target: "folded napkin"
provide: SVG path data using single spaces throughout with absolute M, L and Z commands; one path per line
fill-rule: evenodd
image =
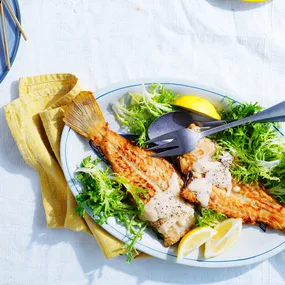
M 76 212 L 75 214 L 76 201 L 69 189 L 63 174 L 60 164 L 60 139 L 64 124 L 62 119 L 65 107 L 81 90 L 77 77 L 71 74 L 53 74 L 31 77 L 21 78 L 19 82 L 19 98 L 8 104 L 5 108 L 5 115 L 12 134 L 26 163 L 37 170 L 39 177 L 41 186 L 44 209 L 45 209 L 47 225 L 50 228 L 67 228 L 76 231 L 84 231 L 93 235 L 97 241 L 106 258 L 111 258 L 123 253 L 122 247 L 123 243 L 112 236 L 99 226 L 91 217 L 86 214 L 83 220 Z M 146 257 L 146 254 L 141 253 L 138 257 Z

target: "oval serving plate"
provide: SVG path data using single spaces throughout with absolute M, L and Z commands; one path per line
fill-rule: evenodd
M 222 255 L 208 260 L 204 260 L 202 255 L 198 250 L 193 252 L 177 263 L 199 267 L 233 267 L 256 263 L 277 254 L 285 248 L 285 234 L 274 230 L 267 231 L 265 234 L 258 226 L 248 226 L 244 225 L 241 236 L 237 243 L 226 253 Z M 225 95 L 230 96 L 223 90 L 212 89 L 184 80 L 164 78 L 147 78 L 143 79 L 132 80 L 116 83 L 95 92 L 95 96 L 104 114 L 106 120 L 109 124 L 112 130 L 120 133 L 120 129 L 119 125 L 115 120 L 110 108 L 111 104 L 130 91 L 135 92 L 141 90 L 141 84 L 149 85 L 154 82 L 165 84 L 166 87 L 182 95 L 190 94 L 199 96 L 208 99 L 218 108 L 226 106 Z M 89 141 L 76 133 L 67 126 L 65 126 L 62 134 L 60 147 L 62 168 L 68 184 L 75 197 L 81 190 L 80 184 L 74 179 L 74 173 L 84 157 L 91 155 L 93 159 L 97 157 L 89 145 Z M 177 246 L 168 247 L 164 247 L 162 242 L 152 230 L 147 230 L 144 234 L 142 240 L 136 243 L 137 249 L 148 254 L 161 259 L 177 262 L 176 257 Z M 101 226 L 107 231 L 115 237 L 123 241 L 127 241 L 127 234 L 125 228 L 116 223 L 115 218 L 109 218 L 108 223 Z M 94 218 L 91 209 L 86 209 L 89 215 Z M 238 100 L 235 96 L 233 99 Z
M 11 16 L 4 2 L 3 3 L 4 12 L 5 18 L 6 28 L 7 38 L 11 64 L 11 67 L 15 59 L 18 49 L 20 41 L 20 37 L 21 35 L 19 30 L 17 26 Z M 1 34 L 1 38 L 0 40 L 2 48 L 0 54 L 0 84 L 4 79 L 9 71 L 7 67 L 6 61 L 3 44 L 2 43 L 3 36 L 2 31 L 2 26 L 0 29 L 1 31 L 0 36 Z M 19 21 L 20 23 L 21 21 L 20 9 L 19 5 L 18 0 L 9 0 L 10 5 Z

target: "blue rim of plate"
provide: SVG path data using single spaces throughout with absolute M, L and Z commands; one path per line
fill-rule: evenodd
M 16 24 L 15 26 L 15 34 L 17 34 L 16 42 L 15 42 L 12 53 L 10 55 L 11 69 L 15 60 L 19 47 L 21 35 L 21 33 L 18 28 Z M 21 23 L 21 17 L 20 8 L 18 0 L 13 0 L 16 7 L 16 8 L 14 12 L 20 23 Z M 7 65 L 4 71 L 0 76 L 0 82 L 1 84 L 9 72 L 11 70 L 8 70 Z
M 210 264 L 219 263 L 235 263 L 233 262 L 239 263 L 243 261 L 248 261 L 269 253 L 275 250 L 285 244 L 285 241 L 278 245 L 266 251 L 253 256 L 242 258 L 230 260 L 214 260 L 196 259 L 184 257 L 183 259 L 186 260 L 198 263 Z M 64 156 L 65 166 L 68 172 L 70 180 L 79 194 L 81 192 L 77 187 L 74 177 L 72 177 L 71 172 L 68 166 L 66 152 L 67 142 L 71 129 L 70 127 L 67 127 L 67 134 L 65 138 L 64 145 Z M 226 100 L 227 96 L 221 94 L 207 89 L 185 84 L 176 83 L 168 82 L 159 82 L 162 84 L 178 86 L 186 87 L 191 88 L 202 91 L 208 92 L 219 96 Z M 134 84 L 110 90 L 97 97 L 96 100 L 104 97 L 114 92 L 125 89 L 142 85 L 141 83 L 137 84 Z M 150 247 L 138 241 L 137 244 L 143 247 L 159 253 L 163 255 L 166 255 L 171 257 L 176 258 L 176 255 L 167 252 L 163 252 L 156 249 Z M 112 230 L 116 232 L 124 238 L 127 238 L 128 236 L 124 234 L 117 229 L 112 226 L 113 225 L 108 224 L 108 226 L 112 228 Z M 86 210 L 89 215 L 96 221 L 96 219 L 91 209 L 87 206 Z M 281 130 L 275 127 L 276 131 L 278 131 L 283 137 L 284 135 Z M 232 99 L 234 102 L 240 103 L 239 101 Z M 152 83 L 146 82 L 145 85 L 149 85 Z M 141 248 L 139 250 L 143 251 Z

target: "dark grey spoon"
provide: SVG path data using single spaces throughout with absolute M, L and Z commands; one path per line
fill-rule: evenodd
M 178 110 L 165 114 L 154 120 L 151 124 L 148 129 L 148 135 L 150 140 L 154 138 L 173 131 L 188 127 L 191 123 L 195 123 L 198 126 L 204 128 L 209 128 L 219 126 L 233 121 L 228 120 L 224 120 L 206 121 L 197 120 L 194 118 L 195 114 L 182 110 Z M 274 118 L 259 120 L 258 122 L 285 122 L 285 116 L 280 116 Z M 205 120 L 210 118 L 204 116 Z
M 223 120 L 217 121 L 219 120 L 213 121 L 201 121 L 195 120 L 193 114 L 189 112 L 182 110 L 175 110 L 177 111 L 170 112 L 165 114 L 154 120 L 151 124 L 148 129 L 148 135 L 150 139 L 154 138 L 161 135 L 184 128 L 188 127 L 191 123 L 195 123 L 197 126 L 202 127 L 213 127 L 221 125 L 228 122 L 228 121 Z M 209 118 L 205 116 L 204 119 L 209 119 Z

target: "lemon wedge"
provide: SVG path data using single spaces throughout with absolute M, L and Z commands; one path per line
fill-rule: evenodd
M 205 115 L 218 120 L 222 120 L 212 103 L 207 100 L 206 99 L 195 96 L 186 95 L 184 96 L 179 97 L 171 103 L 174 105 L 200 114 Z
M 214 228 L 216 232 L 216 233 L 211 239 L 206 242 L 204 255 L 206 259 L 214 257 L 222 254 L 229 250 L 239 238 L 242 227 L 242 219 L 227 219 L 219 224 Z
M 213 228 L 209 227 L 199 227 L 192 230 L 185 235 L 181 240 L 178 246 L 177 259 L 181 259 L 182 258 L 192 251 L 198 248 L 203 244 L 209 240 L 213 236 L 217 233 L 216 232 Z

